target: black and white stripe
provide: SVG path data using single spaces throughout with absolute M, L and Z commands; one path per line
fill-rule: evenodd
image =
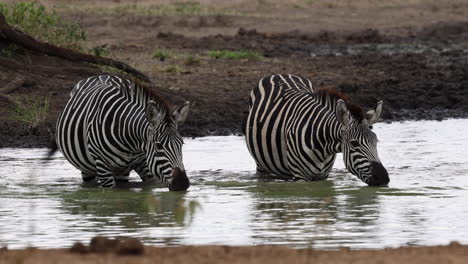
M 57 123 L 56 138 L 58 146 L 67 160 L 82 172 L 82 176 L 85 181 L 91 181 L 97 179 L 102 187 L 113 187 L 116 181 L 127 181 L 130 171 L 135 170 L 143 181 L 153 181 L 156 175 L 167 186 L 172 190 L 186 190 L 189 184 L 185 172 L 182 160 L 182 139 L 177 131 L 177 125 L 185 120 L 189 106 L 188 102 L 171 115 L 166 104 L 146 87 L 117 76 L 102 75 L 88 78 L 77 83 L 71 92 L 70 98 L 58 119 Z
M 377 155 L 377 138 L 369 127 L 378 120 L 382 109 L 381 101 L 375 110 L 368 111 L 367 115 L 361 114 L 350 101 L 335 91 L 321 90 L 315 90 L 310 80 L 299 76 L 289 75 L 273 75 L 260 80 L 256 88 L 251 92 L 249 104 L 249 113 L 246 120 L 244 131 L 247 145 L 250 152 L 257 164 L 258 171 L 272 173 L 279 177 L 288 179 L 321 180 L 327 178 L 335 160 L 336 153 L 343 152 L 345 164 L 349 171 L 370 185 L 380 185 L 389 183 L 388 176 Z

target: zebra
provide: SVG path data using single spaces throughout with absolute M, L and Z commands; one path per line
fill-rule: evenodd
M 185 121 L 189 108 L 189 101 L 178 108 L 171 114 L 167 103 L 148 87 L 135 81 L 131 81 L 122 77 L 111 75 L 101 75 L 87 78 L 78 82 L 71 91 L 69 100 L 58 118 L 56 126 L 56 141 L 59 148 L 67 160 L 80 171 L 84 182 L 98 182 L 101 187 L 114 187 L 117 182 L 129 182 L 129 173 L 133 170 L 137 172 L 143 182 L 153 182 L 157 176 L 171 191 L 184 191 L 188 189 L 189 183 L 182 160 L 182 149 L 183 141 L 176 128 Z
M 342 152 L 346 168 L 369 186 L 380 185 L 387 185 L 390 180 L 387 172 L 380 161 L 377 151 L 377 136 L 372 130 L 372 125 L 378 121 L 382 111 L 383 102 L 379 101 L 376 107 L 365 114 L 359 106 L 351 102 L 349 98 L 334 89 L 314 89 L 310 80 L 301 76 L 289 75 L 274 75 L 261 79 L 256 87 L 250 92 L 249 111 L 243 126 L 247 148 L 255 161 L 258 173 L 268 173 L 283 179 L 313 181 L 327 179 L 336 158 L 336 154 Z

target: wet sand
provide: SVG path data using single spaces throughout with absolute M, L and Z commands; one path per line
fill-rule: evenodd
M 117 255 L 112 253 L 100 254 L 95 253 L 87 254 L 71 253 L 69 249 L 43 250 L 34 249 L 16 250 L 0 250 L 0 263 L 4 264 L 29 263 L 41 264 L 60 263 L 72 264 L 77 263 L 110 263 L 114 264 L 123 263 L 175 263 L 179 264 L 186 263 L 196 264 L 201 263 L 319 263 L 329 264 L 348 263 L 362 264 L 373 263 L 389 264 L 394 263 L 431 264 L 452 263 L 468 263 L 468 246 L 463 246 L 457 243 L 452 243 L 447 246 L 423 247 L 412 247 L 392 248 L 377 250 L 355 250 L 343 249 L 332 251 L 327 251 L 308 249 L 294 249 L 278 246 L 251 246 L 241 247 L 219 246 L 193 246 L 171 247 L 145 247 L 143 255 Z

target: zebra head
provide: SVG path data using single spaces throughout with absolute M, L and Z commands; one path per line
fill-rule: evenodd
M 185 120 L 187 116 L 189 108 L 189 102 L 187 102 L 181 107 L 170 114 L 168 108 L 161 103 L 150 101 L 146 107 L 146 117 L 150 124 L 149 139 L 147 143 L 147 160 L 150 172 L 161 179 L 164 184 L 168 186 L 170 191 L 183 191 L 187 190 L 190 184 L 185 171 L 182 158 L 182 150 L 183 140 L 177 130 L 178 125 L 182 124 Z
M 371 186 L 382 185 L 387 185 L 390 180 L 387 172 L 380 160 L 377 151 L 377 136 L 371 129 L 372 125 L 377 122 L 381 115 L 383 102 L 379 101 L 375 109 L 368 111 L 364 118 L 358 118 L 351 114 L 345 102 L 341 99 L 337 101 L 336 114 L 337 118 L 341 125 L 341 144 L 345 166 L 353 174 L 359 177 L 362 181 Z

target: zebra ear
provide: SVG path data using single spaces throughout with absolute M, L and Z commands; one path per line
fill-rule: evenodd
M 369 125 L 370 126 L 377 122 L 381 116 L 383 104 L 383 101 L 379 101 L 376 106 L 375 110 L 369 110 L 366 114 L 366 118 Z
M 190 102 L 186 100 L 185 104 L 173 112 L 173 117 L 177 125 L 180 125 L 185 122 L 186 119 L 189 111 Z
M 336 113 L 335 113 L 338 120 L 342 125 L 347 126 L 349 125 L 350 121 L 350 115 L 345 102 L 341 99 L 340 98 L 337 102 L 336 110 Z
M 154 126 L 158 125 L 160 123 L 165 119 L 166 113 L 166 109 L 160 104 L 153 101 L 150 101 L 147 105 L 145 111 L 147 120 Z

